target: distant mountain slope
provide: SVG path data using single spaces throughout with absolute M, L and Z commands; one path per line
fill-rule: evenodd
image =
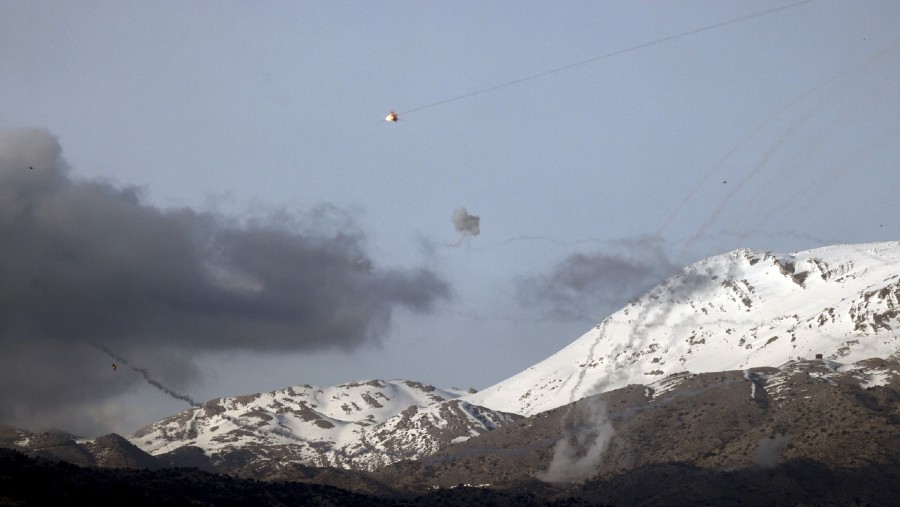
M 331 387 L 297 386 L 269 393 L 218 399 L 159 421 L 130 435 L 130 441 L 144 450 L 170 463 L 204 467 L 215 470 L 240 470 L 262 474 L 292 461 L 314 466 L 329 466 L 358 469 L 373 469 L 402 459 L 419 457 L 521 417 L 480 408 L 458 399 L 465 392 L 458 390 L 443 390 L 416 382 L 400 380 L 374 381 L 354 382 Z M 193 448 L 203 452 L 189 452 Z
M 900 350 L 900 242 L 836 246 L 783 255 L 743 249 L 697 262 L 606 319 L 582 337 L 549 358 L 508 379 L 482 391 L 465 397 L 465 401 L 500 411 L 530 415 L 558 407 L 590 395 L 631 384 L 649 384 L 677 372 L 711 372 L 782 364 L 788 361 L 824 354 L 824 358 L 852 362 L 871 357 L 888 357 Z
M 97 466 L 111 468 L 159 468 L 163 466 L 157 459 L 136 447 L 124 438 L 116 434 L 101 436 L 92 440 L 84 439 L 62 431 L 31 432 L 10 426 L 0 425 L 0 446 L 24 452 L 32 456 L 64 461 L 84 466 Z

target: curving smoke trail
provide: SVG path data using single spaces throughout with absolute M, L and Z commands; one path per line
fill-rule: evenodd
M 818 189 L 829 183 L 833 184 L 836 179 L 841 177 L 850 169 L 855 167 L 857 161 L 885 146 L 889 142 L 896 141 L 900 125 L 895 123 L 892 127 L 860 145 L 841 160 L 830 164 L 828 171 L 817 171 L 816 177 L 803 179 L 803 187 L 791 194 L 791 199 L 776 206 L 765 206 L 765 212 L 756 227 L 762 228 L 774 216 L 791 209 L 800 210 L 809 206 L 821 193 Z M 850 127 L 854 122 L 852 115 L 859 109 L 847 105 L 842 112 L 823 129 L 839 129 L 842 136 L 850 131 Z M 894 82 L 890 80 L 878 87 L 877 81 L 867 76 L 865 80 L 867 84 L 876 86 L 875 92 L 865 97 L 868 101 L 873 102 L 883 97 L 887 91 L 889 97 L 894 97 Z M 754 215 L 759 215 L 758 203 L 761 197 L 771 193 L 774 183 L 769 183 L 758 188 L 744 207 L 745 211 L 752 207 Z M 860 69 L 859 74 L 870 71 L 872 66 L 893 50 L 900 46 L 900 39 L 869 59 Z M 742 246 L 742 242 L 751 233 L 748 231 L 738 236 L 738 246 Z M 823 98 L 821 102 L 834 102 L 834 91 Z M 820 141 L 828 144 L 835 141 L 830 138 L 825 138 Z M 869 121 L 864 121 L 862 129 Z M 826 241 L 819 244 L 831 244 Z M 749 214 L 742 211 L 741 215 Z
M 170 388 L 159 381 L 152 377 L 147 369 L 138 367 L 132 364 L 125 358 L 106 347 L 93 341 L 87 340 L 90 345 L 112 357 L 118 363 L 127 366 L 134 371 L 142 375 L 147 382 L 172 398 L 189 403 L 193 408 L 203 408 L 204 405 L 196 401 L 188 395 L 182 394 Z M 243 429 L 265 437 L 278 436 L 302 443 L 312 445 L 309 440 L 299 437 L 287 430 L 280 428 L 274 428 L 270 430 L 246 423 L 235 417 L 223 413 L 218 415 L 224 419 Z
M 897 127 L 866 143 L 840 162 L 834 165 L 830 173 L 823 177 L 810 181 L 807 186 L 795 194 L 793 199 L 779 206 L 767 207 L 766 211 L 759 220 L 758 227 L 762 227 L 771 220 L 773 216 L 780 215 L 792 209 L 801 209 L 810 205 L 818 194 L 817 190 L 822 185 L 822 181 L 833 181 L 841 176 L 853 166 L 851 162 L 883 146 L 889 142 L 896 142 L 900 134 L 900 124 Z M 738 236 L 738 243 L 743 242 L 745 238 L 755 231 L 747 231 Z M 819 241 L 822 245 L 838 243 L 836 241 L 824 242 Z
M 801 93 L 784 106 L 765 119 L 741 139 L 736 145 L 723 155 L 713 167 L 705 173 L 690 191 L 686 194 L 660 227 L 656 231 L 655 235 L 661 236 L 687 204 L 691 201 L 703 185 L 736 153 L 760 133 L 764 129 L 791 109 L 797 104 L 814 93 L 834 79 L 833 75 L 832 77 Z
M 148 370 L 135 366 L 123 357 L 113 352 L 109 349 L 93 341 L 87 341 L 93 347 L 105 353 L 120 363 L 130 368 L 134 371 L 142 375 L 148 383 L 173 398 L 178 400 L 187 402 L 194 407 L 202 407 L 202 405 L 188 396 L 180 393 L 166 386 L 151 376 Z
M 194 408 L 201 409 L 205 406 L 189 396 L 177 392 L 152 377 L 147 369 L 138 367 L 132 364 L 122 356 L 112 351 L 108 348 L 94 341 L 86 340 L 90 345 L 112 357 L 117 363 L 127 366 L 137 373 L 141 374 L 148 383 L 173 398 L 190 404 Z M 322 443 L 296 435 L 289 429 L 278 427 L 267 428 L 248 423 L 240 419 L 223 412 L 216 415 L 221 418 L 246 431 L 265 437 L 279 437 L 314 448 Z M 356 455 L 373 450 L 373 446 L 363 441 L 364 448 L 357 453 L 349 453 L 344 449 L 338 448 L 334 449 L 338 456 L 348 462 L 352 461 Z M 388 449 L 378 450 L 387 454 L 396 460 L 409 459 L 412 455 L 409 451 L 399 452 Z M 196 431 L 192 423 L 190 431 Z
M 706 220 L 688 240 L 684 246 L 685 251 L 704 235 L 709 228 L 717 221 L 724 210 L 737 193 L 766 167 L 771 159 L 784 145 L 797 129 L 803 126 L 814 115 L 811 109 L 797 121 L 793 122 L 782 134 L 778 136 L 778 140 L 773 144 L 769 148 L 757 162 L 752 169 L 733 185 L 729 186 L 729 191 L 721 199 L 719 203 Z
M 662 235 L 678 215 L 715 173 L 741 149 L 767 127 L 793 109 L 798 104 L 817 92 L 840 79 L 851 78 L 868 71 L 885 56 L 900 45 L 900 39 L 873 55 L 861 64 L 852 66 L 835 73 L 794 97 L 791 101 L 766 118 L 739 141 L 736 145 L 723 155 L 711 169 L 707 171 L 689 192 L 682 199 L 657 230 L 656 235 Z M 732 185 L 708 218 L 685 243 L 682 254 L 694 243 L 704 236 L 709 227 L 719 219 L 721 213 L 739 191 L 765 168 L 777 151 L 781 149 L 798 128 L 802 127 L 813 117 L 823 104 L 831 103 L 840 89 L 836 87 L 822 97 L 788 127 L 766 151 L 749 173 Z

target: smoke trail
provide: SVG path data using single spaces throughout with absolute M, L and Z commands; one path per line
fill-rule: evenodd
M 141 374 L 148 383 L 175 399 L 189 403 L 194 408 L 200 409 L 205 406 L 186 395 L 177 392 L 153 378 L 146 369 L 135 366 L 123 357 L 115 353 L 106 347 L 93 341 L 87 340 L 90 345 L 112 357 L 118 363 L 124 365 Z M 317 442 L 306 439 L 296 435 L 289 429 L 279 427 L 263 428 L 242 421 L 239 417 L 235 417 L 223 412 L 216 415 L 246 431 L 265 437 L 280 437 L 316 448 Z M 400 454 L 387 450 L 380 450 L 398 459 L 408 459 L 410 455 Z M 342 449 L 334 449 L 341 457 L 349 461 L 354 457 Z M 191 431 L 197 431 L 192 427 Z
M 173 398 L 189 403 L 194 408 L 200 409 L 205 406 L 186 395 L 181 394 L 166 386 L 152 377 L 146 369 L 138 367 L 132 364 L 123 357 L 115 353 L 109 349 L 93 341 L 87 341 L 90 345 L 103 352 L 122 364 L 141 374 L 147 382 Z M 280 437 L 315 448 L 318 443 L 295 435 L 291 430 L 279 427 L 263 428 L 242 421 L 239 417 L 235 417 L 223 412 L 216 415 L 246 431 L 265 437 Z M 337 454 L 348 461 L 352 460 L 353 456 L 342 449 L 333 449 Z M 400 459 L 409 459 L 409 455 L 396 453 L 389 450 L 380 450 L 394 457 Z M 191 431 L 195 431 L 192 421 Z
M 889 142 L 895 141 L 900 133 L 900 125 L 882 135 L 868 142 L 854 152 L 844 160 L 836 164 L 828 174 L 815 180 L 810 181 L 806 187 L 795 194 L 792 200 L 777 207 L 768 207 L 766 212 L 760 219 L 756 227 L 761 228 L 771 220 L 773 216 L 783 214 L 789 210 L 794 209 L 800 210 L 810 205 L 821 194 L 818 190 L 823 181 L 832 182 L 843 176 L 846 171 L 853 167 L 851 161 L 857 160 L 861 156 L 867 154 Z M 745 238 L 755 231 L 750 230 L 738 236 L 738 243 L 743 242 Z M 838 242 L 834 241 L 829 243 L 822 242 L 821 244 L 833 244 Z
M 719 170 L 726 161 L 768 125 L 791 109 L 798 103 L 826 86 L 842 78 L 856 76 L 867 71 L 876 63 L 900 44 L 898 40 L 873 55 L 860 65 L 846 68 L 828 77 L 797 96 L 786 105 L 767 118 L 749 133 L 733 148 L 726 153 L 711 170 L 707 172 L 685 197 L 681 201 L 657 231 L 657 235 L 661 234 L 671 223 L 675 217 L 693 197 L 710 176 Z M 767 150 L 749 173 L 731 187 L 707 220 L 686 243 L 681 255 L 695 242 L 699 239 L 716 220 L 737 192 L 748 182 L 761 172 L 775 153 L 784 145 L 797 129 L 805 125 L 824 103 L 831 102 L 838 89 L 832 89 L 797 119 L 792 122 L 788 127 Z
M 175 399 L 189 403 L 193 408 L 203 408 L 204 405 L 196 401 L 189 396 L 179 393 L 168 387 L 152 377 L 147 369 L 138 367 L 132 364 L 122 356 L 117 354 L 100 344 L 88 340 L 89 344 L 113 358 L 119 363 L 129 367 L 136 372 L 141 374 L 148 383 Z M 224 413 L 218 415 L 226 420 L 243 429 L 265 437 L 278 436 L 302 443 L 312 445 L 310 441 L 297 436 L 288 430 L 280 428 L 264 429 L 244 422 L 237 418 Z
M 684 247 L 685 251 L 696 241 L 703 236 L 706 231 L 712 224 L 716 222 L 725 208 L 733 198 L 742 188 L 768 165 L 770 159 L 774 156 L 793 134 L 796 129 L 804 125 L 812 116 L 814 110 L 810 110 L 797 121 L 793 122 L 782 134 L 778 136 L 777 141 L 772 145 L 768 149 L 749 172 L 735 184 L 730 186 L 729 190 L 710 215 L 708 219 L 702 224 L 691 238 L 690 237 Z
M 757 224 L 757 228 L 761 228 L 775 215 L 790 209 L 801 210 L 807 207 L 821 194 L 818 189 L 828 183 L 832 183 L 847 172 L 859 158 L 870 154 L 896 138 L 900 125 L 894 125 L 891 129 L 857 147 L 852 153 L 841 161 L 833 164 L 829 173 L 817 171 L 814 178 L 804 178 L 805 188 L 793 192 L 790 199 L 780 206 L 764 206 L 766 212 Z M 841 114 L 833 120 L 823 130 L 834 128 L 840 129 L 842 138 L 854 121 L 850 115 L 859 110 L 851 105 L 845 107 Z M 775 183 L 769 182 L 767 186 L 761 186 L 749 200 L 740 216 L 759 215 L 759 196 L 770 194 Z M 855 77 L 860 78 L 864 72 L 869 72 L 872 67 L 890 52 L 900 46 L 900 39 L 867 60 Z M 878 88 L 873 94 L 865 96 L 867 100 L 874 101 L 884 95 L 885 88 Z M 814 138 L 811 142 L 819 141 L 832 144 L 834 140 L 823 134 L 824 140 Z M 744 246 L 740 243 L 751 233 L 746 232 L 738 237 L 738 246 Z M 822 102 L 833 102 L 833 92 L 823 98 Z M 865 82 L 869 85 L 878 82 L 866 75 Z M 892 93 L 894 83 L 889 80 L 886 86 Z M 745 211 L 752 206 L 754 210 L 749 213 Z M 782 186 L 784 182 L 779 182 L 777 186 Z
M 107 348 L 93 341 L 88 341 L 89 344 L 113 358 L 119 363 L 127 366 L 136 372 L 141 374 L 147 382 L 166 394 L 175 399 L 189 403 L 192 407 L 202 407 L 202 404 L 197 402 L 187 395 L 181 394 L 175 391 L 156 380 L 149 374 L 148 370 L 133 365 L 123 357 L 113 352 Z
M 554 446 L 554 454 L 548 469 L 535 475 L 539 479 L 546 482 L 576 482 L 588 479 L 595 475 L 611 440 L 615 436 L 615 431 L 609 419 L 605 402 L 596 397 L 581 400 L 573 405 L 573 425 Z
M 536 74 L 528 76 L 490 87 L 414 108 L 399 113 L 401 116 L 486 93 L 567 70 L 576 67 L 613 57 L 625 54 L 680 38 L 689 36 L 741 22 L 755 18 L 764 16 L 810 3 L 815 0 L 802 1 L 748 15 L 665 37 L 638 45 L 604 54 L 555 68 Z
M 742 138 L 734 147 L 724 154 L 712 168 L 704 174 L 688 194 L 685 195 L 676 207 L 669 215 L 665 221 L 657 230 L 655 235 L 659 236 L 662 235 L 676 217 L 712 175 L 719 171 L 724 164 L 738 151 L 766 127 L 800 102 L 833 80 L 836 76 L 832 76 L 813 87 L 801 93 L 787 104 L 768 117 Z

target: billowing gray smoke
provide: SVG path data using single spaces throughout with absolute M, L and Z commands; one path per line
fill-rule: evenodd
M 276 219 L 245 222 L 186 208 L 162 209 L 143 203 L 138 189 L 71 178 L 56 139 L 42 130 L 0 130 L 0 348 L 0 421 L 21 425 L 59 411 L 60 405 L 103 401 L 134 386 L 121 376 L 111 383 L 108 363 L 87 339 L 150 368 L 167 384 L 181 388 L 196 380 L 198 373 L 190 358 L 194 352 L 234 350 L 299 351 L 334 348 L 349 349 L 382 339 L 397 305 L 423 313 L 449 294 L 449 285 L 428 269 L 394 270 L 377 269 L 364 250 L 364 235 L 353 227 L 309 226 L 310 216 L 291 224 Z

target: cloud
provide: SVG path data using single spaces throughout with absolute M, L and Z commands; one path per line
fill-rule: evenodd
M 638 238 L 618 241 L 605 249 L 590 253 L 576 253 L 570 255 L 557 264 L 549 274 L 524 277 L 517 281 L 517 298 L 521 305 L 543 307 L 551 317 L 561 319 L 585 318 L 599 320 L 680 270 L 664 253 L 662 241 L 656 237 L 645 236 Z
M 100 344 L 165 378 L 168 385 L 183 386 L 197 379 L 190 353 L 221 350 L 304 351 L 333 348 L 347 350 L 383 339 L 396 306 L 425 313 L 450 292 L 449 284 L 429 269 L 379 269 L 365 252 L 365 236 L 346 220 L 331 219 L 334 210 L 324 207 L 293 221 L 280 216 L 244 221 L 186 208 L 164 210 L 144 203 L 137 188 L 71 178 L 57 141 L 43 130 L 0 130 L 0 344 L 4 353 L 0 357 L 0 420 L 21 420 L 53 409 L 57 403 L 104 399 L 131 387 L 128 381 L 109 382 L 108 361 L 87 340 Z

